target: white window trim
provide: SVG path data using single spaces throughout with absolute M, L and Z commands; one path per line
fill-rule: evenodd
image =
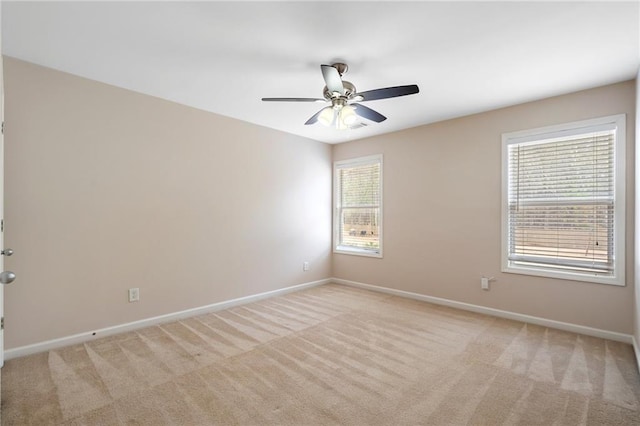
M 383 258 L 383 189 L 384 185 L 383 174 L 383 154 L 374 155 L 337 161 L 334 162 L 333 175 L 334 182 L 333 191 L 333 253 L 379 258 Z M 379 224 L 379 248 L 375 250 L 338 245 L 340 238 L 339 234 L 340 226 L 340 209 L 338 204 L 339 200 L 339 182 L 337 170 L 341 167 L 346 165 L 354 167 L 360 165 L 370 164 L 374 162 L 379 162 L 380 166 L 380 201 Z
M 621 286 L 625 286 L 625 255 L 626 239 L 625 233 L 626 211 L 626 177 L 625 173 L 626 127 L 626 114 L 619 114 L 604 117 L 527 130 L 506 133 L 502 135 L 502 235 L 501 268 L 502 272 L 571 280 Z M 511 265 L 508 259 L 508 146 L 515 143 L 521 143 L 530 141 L 563 137 L 584 133 L 585 129 L 600 126 L 606 127 L 612 125 L 617 128 L 614 149 L 615 154 L 614 223 L 614 275 L 610 276 L 573 272 L 552 271 Z

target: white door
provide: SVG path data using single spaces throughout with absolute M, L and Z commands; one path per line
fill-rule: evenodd
M 0 133 L 0 248 L 3 252 L 4 243 L 3 233 L 4 235 L 4 190 L 3 192 L 4 186 L 4 96 L 3 73 L 3 66 L 1 53 L 0 56 L 0 121 L 2 126 L 2 130 Z M 4 285 L 0 283 L 0 367 L 2 367 L 4 363 L 4 303 L 3 299 L 4 291 Z M 4 256 L 0 254 L 0 271 L 4 271 Z
M 4 216 L 4 93 L 3 66 L 1 46 L 1 36 L 0 39 L 0 122 L 2 127 L 0 133 L 0 220 L 2 220 L 0 227 L 0 249 L 3 249 L 4 245 L 4 240 L 3 236 L 4 226 L 3 220 Z M 4 364 L 4 286 L 0 283 L 0 369 Z M 0 256 L 0 271 L 4 271 L 4 256 Z M 1 22 L 1 2 L 0 4 L 0 24 Z M 0 26 L 0 36 L 1 34 L 1 24 Z
M 0 134 L 0 272 L 0 364 L 1 368 L 4 364 L 4 284 L 10 283 L 16 278 L 12 272 L 4 270 L 4 256 L 10 256 L 13 252 L 9 249 L 4 249 L 4 240 L 3 236 L 4 230 L 4 89 L 3 70 L 2 53 L 0 47 L 0 121 L 1 125 Z M 0 14 L 0 23 L 1 21 L 1 12 Z
M 12 283 L 16 277 L 13 272 L 4 270 L 4 257 L 13 255 L 13 250 L 4 248 L 4 84 L 2 64 L 2 55 L 0 55 L 0 121 L 2 128 L 0 132 L 0 272 L 0 363 L 1 368 L 4 364 L 4 285 Z
M 2 123 L 2 130 L 0 133 L 0 250 L 5 251 L 3 250 L 4 244 L 3 238 L 4 230 L 4 190 L 4 96 L 3 73 L 3 68 L 2 57 L 0 53 L 0 123 Z M 0 367 L 2 367 L 4 363 L 4 300 L 4 285 L 0 283 Z M 4 271 L 4 256 L 0 254 L 0 271 Z
M 3 306 L 4 284 L 9 284 L 16 278 L 12 271 L 4 271 L 4 256 L 10 256 L 14 252 L 10 249 L 4 249 L 4 190 L 4 100 L 3 71 L 2 57 L 0 53 L 0 121 L 1 125 L 0 138 L 0 272 L 0 362 L 0 368 L 4 363 L 4 311 Z
M 13 272 L 4 270 L 4 256 L 10 256 L 14 252 L 10 249 L 4 249 L 4 155 L 4 91 L 3 68 L 1 46 L 0 48 L 0 121 L 1 125 L 0 138 L 0 272 L 0 364 L 1 368 L 4 364 L 4 285 L 13 282 L 15 278 Z M 0 14 L 0 23 L 1 21 L 1 12 Z M 0 11 L 1 9 L 1 1 L 0 3 Z M 0 27 L 0 35 L 1 33 L 1 25 Z

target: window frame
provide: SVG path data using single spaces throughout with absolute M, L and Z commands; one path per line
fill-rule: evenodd
M 333 253 L 379 258 L 383 258 L 383 158 L 383 154 L 376 154 L 367 156 L 335 161 L 333 167 L 333 208 L 334 212 L 333 217 Z M 378 163 L 380 168 L 380 174 L 379 189 L 380 197 L 378 217 L 379 217 L 378 234 L 378 239 L 379 243 L 377 249 L 370 249 L 341 245 L 340 229 L 342 208 L 340 204 L 341 196 L 339 175 L 338 170 L 344 168 L 361 166 Z
M 603 284 L 622 286 L 626 285 L 625 276 L 626 237 L 625 233 L 626 217 L 626 177 L 625 173 L 626 129 L 626 114 L 614 115 L 526 130 L 502 133 L 502 193 L 501 208 L 502 212 L 501 221 L 501 268 L 502 272 Z M 595 128 L 609 126 L 615 126 L 614 149 L 614 195 L 613 199 L 614 213 L 613 225 L 614 229 L 613 238 L 614 243 L 613 256 L 613 275 L 600 275 L 596 273 L 582 273 L 575 271 L 562 271 L 522 265 L 513 265 L 509 258 L 509 202 L 508 198 L 509 178 L 509 162 L 508 149 L 510 145 L 514 144 L 546 140 L 555 138 L 568 137 L 587 133 Z

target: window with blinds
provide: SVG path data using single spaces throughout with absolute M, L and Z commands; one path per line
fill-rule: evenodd
M 505 166 L 503 193 L 503 271 L 516 272 L 570 279 L 624 285 L 624 141 L 624 115 L 532 131 L 513 133 L 503 136 L 503 151 Z
M 334 223 L 334 252 L 380 257 L 382 256 L 382 155 L 373 156 L 334 162 L 334 204 L 335 208 Z

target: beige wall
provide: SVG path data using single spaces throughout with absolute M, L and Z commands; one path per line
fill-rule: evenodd
M 631 334 L 633 329 L 633 238 L 635 81 L 622 83 L 443 122 L 334 146 L 334 160 L 383 153 L 384 160 L 384 259 L 335 254 L 333 258 L 334 277 L 530 315 L 612 331 Z M 620 287 L 501 273 L 501 133 L 557 124 L 619 113 L 627 113 L 627 286 Z M 480 276 L 496 277 L 489 292 L 480 289 Z
M 5 266 L 18 274 L 17 281 L 5 289 L 6 345 L 7 349 L 330 277 L 331 257 L 331 146 L 109 86 L 5 57 L 4 65 L 6 93 L 5 242 L 16 251 Z M 127 302 L 127 288 L 140 287 L 141 302 Z M 302 272 L 302 261 L 311 261 L 311 271 Z

